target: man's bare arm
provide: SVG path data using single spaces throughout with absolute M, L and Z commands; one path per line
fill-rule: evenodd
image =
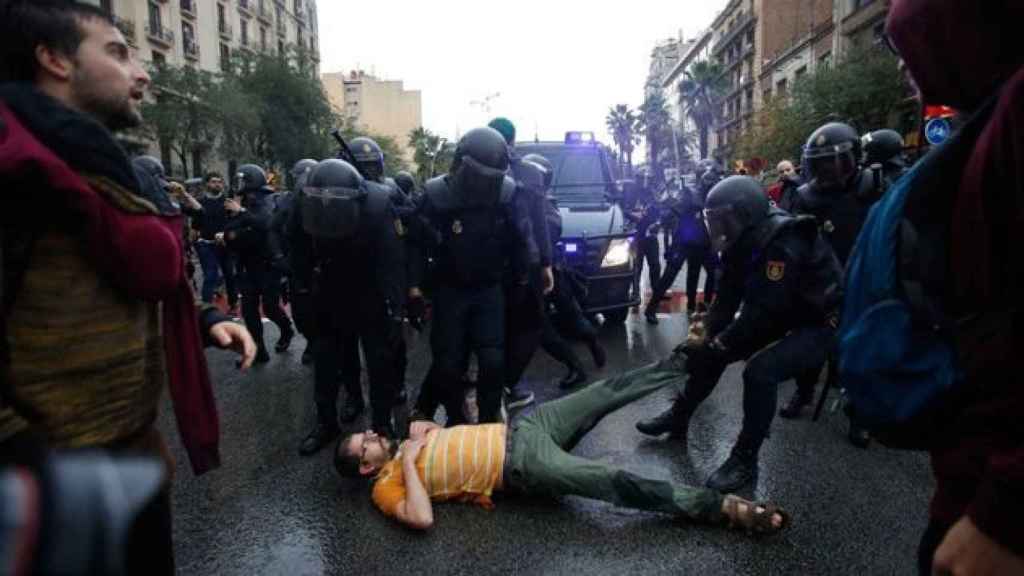
M 402 463 L 406 497 L 397 507 L 396 516 L 403 523 L 412 528 L 420 530 L 426 530 L 432 527 L 433 523 L 432 505 L 416 469 L 416 457 L 425 444 L 424 439 L 406 441 L 402 447 Z
M 409 435 L 409 439 L 415 440 L 426 439 L 426 435 L 432 430 L 441 428 L 441 426 L 432 421 L 423 420 L 421 421 L 415 421 L 410 424 Z

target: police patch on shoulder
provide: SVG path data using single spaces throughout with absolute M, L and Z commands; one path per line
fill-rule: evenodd
M 458 235 L 462 233 L 463 229 L 462 224 L 460 220 L 455 220 L 452 225 L 452 230 L 454 234 Z
M 785 270 L 785 262 L 781 261 L 767 261 L 766 276 L 771 281 L 779 281 L 784 278 Z
M 396 218 L 394 221 L 394 228 L 397 236 L 401 237 L 405 237 L 405 229 L 401 219 Z

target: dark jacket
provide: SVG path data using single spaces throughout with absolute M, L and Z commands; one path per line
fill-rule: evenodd
M 966 513 L 981 530 L 1019 555 L 1024 555 L 1024 533 L 1019 520 L 1024 517 L 1024 428 L 1020 422 L 1024 409 L 1024 385 L 1020 376 L 1020 353 L 1024 348 L 1024 335 L 1019 300 L 1024 288 L 1022 273 L 1024 238 L 1024 35 L 1017 29 L 1024 18 L 1024 4 L 1016 0 L 935 0 L 930 2 L 897 0 L 891 8 L 887 28 L 927 102 L 940 102 L 971 111 L 995 96 L 996 107 L 964 167 L 952 209 L 941 221 L 948 222 L 948 271 L 942 311 L 954 319 L 982 309 L 1016 306 L 1015 315 L 1005 329 L 974 348 L 965 369 L 972 396 L 963 401 L 960 416 L 947 424 L 953 442 L 932 449 L 932 464 L 938 486 L 930 509 L 934 520 L 951 524 Z M 943 41 L 943 30 L 972 30 L 953 43 Z
M 216 234 L 224 231 L 229 217 L 228 213 L 224 207 L 224 202 L 227 198 L 226 193 L 216 198 L 203 194 L 197 200 L 202 206 L 202 211 L 192 219 L 192 227 L 198 231 L 200 238 L 204 240 L 213 241 Z
M 278 237 L 270 233 L 273 216 L 273 206 L 269 197 L 274 192 L 268 188 L 246 192 L 242 201 L 243 211 L 230 218 L 225 227 L 225 241 L 228 247 L 238 255 L 240 263 L 247 268 L 267 263 L 278 261 L 285 256 Z
M 842 273 L 832 251 L 820 236 L 810 218 L 795 218 L 778 210 L 773 210 L 772 216 L 756 229 L 747 233 L 738 246 L 723 255 L 724 271 L 716 302 L 710 312 L 707 324 L 708 338 L 719 337 L 735 360 L 743 359 L 797 327 L 811 325 L 821 326 L 836 318 L 840 302 Z
M 828 195 L 818 190 L 814 182 L 801 186 L 798 191 L 798 196 L 792 206 L 788 211 L 795 215 L 809 215 L 815 218 L 822 236 L 832 246 L 841 265 L 845 267 L 847 261 L 871 207 L 880 197 L 884 190 L 882 184 L 875 181 L 872 171 L 864 168 L 854 177 L 845 191 L 836 195 Z

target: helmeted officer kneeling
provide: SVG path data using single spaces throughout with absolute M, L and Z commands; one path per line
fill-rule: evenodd
M 723 253 L 724 274 L 717 300 L 707 315 L 705 337 L 682 344 L 672 355 L 685 357 L 685 362 L 675 362 L 688 373 L 688 382 L 669 410 L 653 419 L 637 423 L 637 429 L 650 436 L 669 432 L 685 438 L 691 416 L 703 400 L 710 395 L 728 364 L 746 359 L 747 364 L 744 371 L 743 426 L 729 459 L 708 479 L 707 487 L 730 492 L 754 480 L 759 449 L 768 434 L 776 408 L 777 385 L 822 364 L 832 343 L 841 293 L 841 270 L 832 251 L 819 234 L 812 217 L 795 217 L 771 207 L 758 182 L 744 175 L 724 179 L 710 191 L 704 209 L 714 251 Z
M 368 185 L 354 167 L 342 160 L 330 159 L 322 162 L 314 169 L 298 200 L 298 228 L 311 238 L 312 256 L 297 261 L 316 270 L 296 270 L 297 274 L 313 278 L 313 306 L 316 324 L 315 357 L 315 393 L 318 423 L 299 448 L 301 454 L 313 453 L 339 435 L 337 408 L 340 343 L 358 339 L 362 342 L 369 374 L 373 429 L 382 435 L 393 436 L 392 405 L 400 378 L 398 371 L 398 355 L 401 348 L 406 262 L 402 225 L 384 188 Z

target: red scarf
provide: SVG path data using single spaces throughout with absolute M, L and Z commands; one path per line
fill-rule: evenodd
M 199 475 L 219 466 L 219 420 L 200 335 L 198 316 L 191 288 L 186 277 L 181 233 L 184 218 L 180 215 L 163 215 L 155 205 L 138 194 L 122 176 L 74 170 L 36 137 L 4 103 L 0 104 L 0 179 L 5 187 L 16 185 L 18 190 L 5 190 L 5 209 L 15 215 L 45 210 L 40 219 L 69 221 L 78 226 L 87 252 L 100 270 L 120 289 L 138 300 L 162 303 L 162 319 L 168 381 L 180 435 L 195 473 Z

